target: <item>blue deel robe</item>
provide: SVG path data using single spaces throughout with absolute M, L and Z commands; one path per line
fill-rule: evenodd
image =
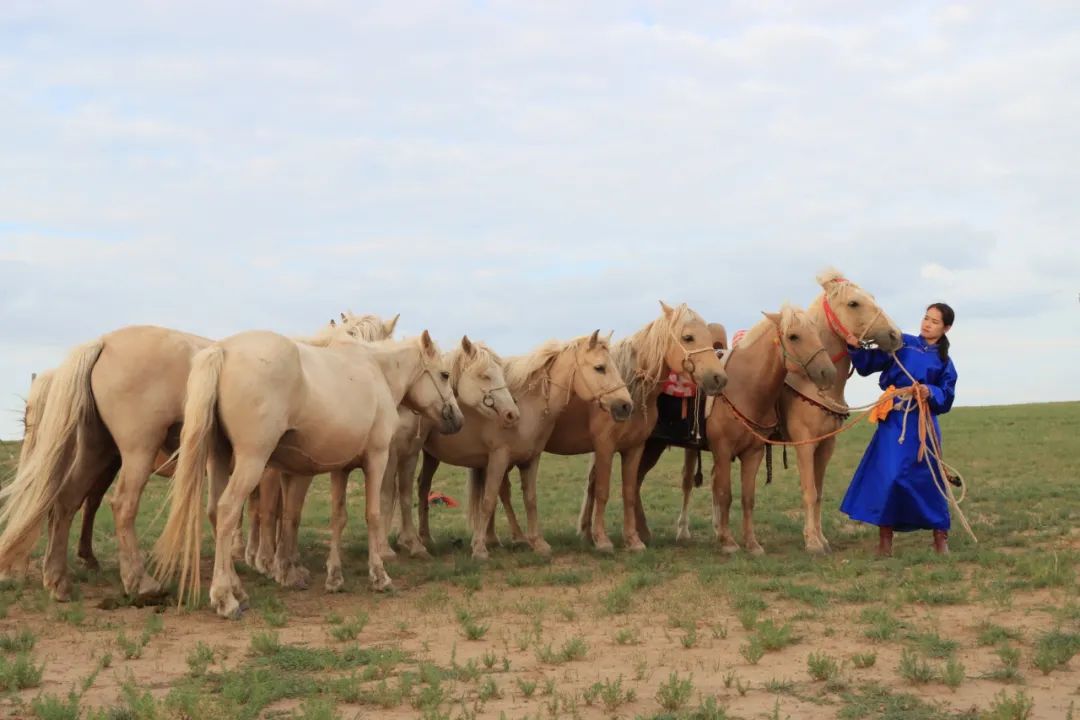
M 898 442 L 904 426 L 903 398 L 897 398 L 897 405 L 878 425 L 841 504 L 841 510 L 853 519 L 881 526 L 890 526 L 898 531 L 925 529 L 948 530 L 950 521 L 947 501 L 937 486 L 925 461 L 918 461 L 918 412 L 915 408 L 908 415 L 904 444 Z M 933 416 L 933 430 L 940 439 L 940 430 L 936 416 L 949 411 L 953 404 L 957 374 L 951 359 L 943 361 L 939 358 L 937 346 L 928 344 L 922 337 L 903 334 L 903 346 L 896 355 L 915 379 L 929 387 L 928 405 Z M 883 390 L 892 385 L 898 388 L 911 386 L 911 382 L 888 353 L 878 350 L 851 350 L 851 360 L 856 371 L 863 377 L 881 371 L 879 385 Z

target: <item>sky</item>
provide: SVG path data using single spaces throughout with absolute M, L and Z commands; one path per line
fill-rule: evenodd
M 16 438 L 30 373 L 57 365 L 71 347 L 128 324 L 152 323 L 218 338 L 255 327 L 302 335 L 344 310 L 401 316 L 399 334 L 429 329 L 445 347 L 465 333 L 506 355 L 599 329 L 625 336 L 659 315 L 658 301 L 687 302 L 709 320 L 741 329 L 787 301 L 806 306 L 819 292 L 813 276 L 832 265 L 871 292 L 905 331 L 916 333 L 926 304 L 941 300 L 956 308 L 951 350 L 959 373 L 957 406 L 1080 399 L 1080 24 L 1080 5 L 1067 1 L 925 3 L 805 2 L 352 2 L 297 0 L 255 3 L 7 0 L 0 9 L 0 438 Z M 849 402 L 867 402 L 877 394 L 873 378 L 850 383 Z

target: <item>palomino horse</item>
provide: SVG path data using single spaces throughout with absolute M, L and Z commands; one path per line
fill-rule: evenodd
M 805 442 L 837 432 L 848 415 L 844 389 L 851 370 L 848 347 L 873 343 L 886 352 L 896 351 L 902 344 L 901 331 L 883 311 L 871 294 L 846 279 L 836 269 L 828 269 L 816 277 L 824 292 L 809 305 L 808 312 L 818 325 L 822 342 L 838 371 L 837 381 L 826 391 L 819 391 L 800 375 L 788 373 L 786 387 L 780 398 L 780 409 L 786 437 L 792 441 L 804 443 L 795 446 L 805 515 L 804 532 L 805 548 L 812 553 L 829 552 L 829 544 L 822 531 L 821 520 L 823 489 L 826 468 L 835 448 L 835 435 L 816 442 Z
M 738 457 L 740 464 L 744 544 L 752 554 L 764 552 L 755 536 L 752 516 L 755 501 L 756 477 L 766 446 L 757 436 L 768 437 L 779 429 L 778 403 L 787 372 L 800 374 L 808 378 L 820 389 L 828 388 L 836 379 L 836 368 L 830 360 L 820 339 L 818 327 L 807 312 L 786 304 L 779 313 L 768 313 L 726 354 L 725 361 L 728 383 L 721 395 L 713 404 L 705 425 L 705 434 L 713 457 L 712 484 L 714 529 L 724 552 L 739 550 L 729 527 L 729 515 L 732 498 L 731 483 L 731 463 Z M 682 510 L 679 517 L 677 540 L 690 539 L 688 508 L 694 482 L 692 462 L 684 462 Z M 667 443 L 650 441 L 642 462 L 642 480 L 659 458 Z M 697 452 L 686 450 L 687 459 L 695 457 Z
M 0 514 L 6 526 L 0 538 L 0 573 L 11 574 L 25 567 L 44 518 L 49 517 L 49 540 L 43 565 L 43 582 L 57 600 L 66 600 L 71 593 L 67 572 L 67 549 L 70 524 L 79 507 L 86 501 L 79 554 L 89 563 L 93 558 L 91 544 L 93 517 L 101 497 L 119 471 L 119 482 L 112 501 L 119 547 L 121 577 L 127 594 L 157 594 L 161 589 L 156 580 L 145 572 L 135 532 L 135 520 L 141 493 L 152 471 L 161 463 L 159 451 L 176 447 L 184 404 L 184 391 L 193 356 L 212 341 L 175 330 L 149 326 L 131 326 L 110 333 L 73 351 L 47 382 L 48 389 L 33 406 L 44 405 L 28 439 L 34 451 L 23 458 L 14 481 L 0 493 L 7 501 Z M 356 323 L 382 322 L 370 316 L 337 328 L 326 329 L 308 342 L 327 344 L 334 335 L 351 331 Z
M 645 547 L 636 529 L 638 468 L 645 444 L 657 421 L 656 400 L 663 382 L 673 369 L 685 373 L 707 394 L 716 396 L 723 388 L 727 380 L 721 362 L 713 350 L 709 331 L 701 316 L 683 304 L 674 309 L 661 302 L 662 315 L 631 336 L 616 343 L 612 353 L 621 376 L 627 378 L 635 412 L 629 422 L 616 424 L 610 416 L 577 399 L 573 399 L 559 418 L 545 448 L 549 452 L 566 455 L 594 452 L 578 528 L 601 551 L 611 551 L 613 546 L 605 530 L 604 513 L 609 494 L 610 478 L 615 452 L 621 453 L 623 508 L 623 536 L 628 549 L 641 551 Z
M 566 342 L 549 341 L 528 355 L 507 358 L 504 365 L 507 381 L 521 411 L 521 420 L 512 428 L 466 411 L 468 420 L 462 433 L 451 436 L 429 435 L 424 446 L 424 456 L 419 482 L 420 526 L 422 537 L 430 538 L 427 501 L 432 479 L 441 461 L 470 469 L 468 516 L 472 527 L 472 553 L 474 558 L 488 558 L 486 534 L 504 478 L 511 467 L 516 466 L 521 476 L 527 519 L 526 540 L 536 553 L 550 554 L 550 547 L 541 535 L 536 506 L 536 485 L 540 456 L 558 419 L 571 402 L 577 401 L 609 418 L 612 425 L 626 421 L 632 415 L 633 403 L 607 343 L 597 332 Z M 412 494 L 409 487 L 400 491 L 401 497 Z
M 244 558 L 248 566 L 288 587 L 305 588 L 310 580 L 310 574 L 300 561 L 295 547 L 290 555 L 277 552 L 283 508 L 286 492 L 291 493 L 294 502 L 298 499 L 301 506 L 312 481 L 312 476 L 290 475 L 287 486 L 280 470 L 268 466 L 249 500 L 249 531 Z M 354 339 L 369 342 L 390 339 L 399 316 L 385 323 L 374 315 L 358 316 L 351 313 L 341 313 L 341 326 L 332 319 L 330 323 L 332 329 L 339 328 L 337 337 L 342 337 L 341 332 Z
M 515 427 L 521 416 L 520 410 L 511 393 L 503 373 L 502 360 L 483 343 L 474 343 L 464 336 L 460 347 L 448 353 L 446 360 L 451 368 L 451 386 L 465 417 L 464 429 L 452 437 L 457 437 L 479 423 L 496 423 L 507 428 Z M 425 440 L 433 433 L 433 424 L 429 420 L 405 408 L 399 408 L 399 422 L 391 443 L 389 458 L 381 489 L 381 513 L 384 531 L 388 532 L 396 506 L 401 506 L 402 530 L 399 543 L 416 557 L 427 553 L 418 539 L 412 521 L 411 491 L 417 458 Z M 331 539 L 327 567 L 326 591 L 333 592 L 340 590 L 343 584 L 340 553 L 341 537 L 346 521 L 346 488 L 349 468 L 331 472 Z M 380 551 L 384 558 L 394 556 L 385 534 L 380 539 Z
M 229 463 L 230 447 L 234 468 L 218 501 L 215 562 L 209 600 L 220 616 L 236 617 L 246 599 L 230 553 L 229 539 L 243 509 L 243 501 L 257 484 L 267 463 L 287 473 L 307 476 L 361 464 L 365 474 L 370 577 L 376 590 L 391 585 L 378 551 L 382 535 L 378 497 L 401 404 L 426 415 L 449 434 L 460 430 L 464 418 L 450 388 L 450 369 L 426 330 L 420 337 L 400 342 L 334 342 L 324 347 L 306 346 L 270 332 L 244 332 L 215 344 L 195 357 L 188 383 L 178 466 L 170 490 L 171 510 L 164 529 L 153 549 L 161 578 L 180 573 L 179 597 L 199 595 L 201 521 L 200 502 L 205 487 L 207 462 L 221 475 Z

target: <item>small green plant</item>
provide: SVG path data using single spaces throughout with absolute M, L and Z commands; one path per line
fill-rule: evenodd
M 935 676 L 933 669 L 925 661 L 921 659 L 912 651 L 905 649 L 902 654 L 899 666 L 899 671 L 902 677 L 914 684 L 925 684 L 931 682 Z
M 17 632 L 6 633 L 0 636 L 0 650 L 10 653 L 27 652 L 33 649 L 36 643 L 37 637 L 30 629 L 25 628 Z
M 82 625 L 86 617 L 86 612 L 83 604 L 80 600 L 79 602 L 75 602 L 63 607 L 58 607 L 56 611 L 57 618 L 62 622 L 78 627 Z
M 490 700 L 503 697 L 493 677 L 487 677 L 478 689 L 478 696 L 482 702 L 486 702 Z
M 698 636 L 696 627 L 689 628 L 680 639 L 682 646 L 687 649 L 693 648 L 698 643 Z
M 741 646 L 739 651 L 741 656 L 749 663 L 753 665 L 757 664 L 765 654 L 765 650 L 759 638 L 755 636 L 750 638 L 749 642 L 745 645 Z
M 609 714 L 614 714 L 617 709 L 624 704 L 632 702 L 637 698 L 634 689 L 623 689 L 623 677 L 619 675 L 615 680 L 607 679 L 601 682 L 597 682 L 585 689 L 583 693 L 583 699 L 587 705 L 591 706 L 599 702 Z
M 623 628 L 618 631 L 615 636 L 615 642 L 620 645 L 635 645 L 641 643 L 641 636 L 638 630 L 630 628 Z
M 35 716 L 41 720 L 79 720 L 82 713 L 79 704 L 79 696 L 72 690 L 65 700 L 51 694 L 40 695 L 31 701 L 31 710 Z
M 673 671 L 669 676 L 668 680 L 659 686 L 655 698 L 662 708 L 670 712 L 675 712 L 680 710 L 689 702 L 693 689 L 692 675 L 685 678 L 679 678 L 678 673 Z
M 794 634 L 793 629 L 789 623 L 777 627 L 772 620 L 767 620 L 758 624 L 755 635 L 760 639 L 762 647 L 768 651 L 775 651 L 797 642 L 801 639 Z
M 1080 652 L 1080 634 L 1063 632 L 1058 628 L 1043 635 L 1037 640 L 1033 664 L 1045 675 L 1066 665 L 1073 656 Z
M 526 680 L 523 678 L 517 678 L 516 683 L 524 698 L 531 698 L 537 689 L 538 683 L 534 680 Z
M 875 651 L 870 653 L 860 653 L 852 656 L 852 663 L 855 668 L 862 669 L 868 668 L 874 666 L 877 655 Z
M 120 631 L 115 641 L 123 654 L 125 659 L 137 659 L 141 656 L 144 645 L 142 642 L 128 638 L 124 632 Z
M 27 653 L 19 653 L 13 662 L 4 657 L 0 656 L 0 689 L 11 690 L 21 690 L 38 686 L 42 677 L 44 666 L 35 666 Z
M 978 644 L 981 646 L 991 646 L 998 645 L 1009 640 L 1017 640 L 1021 639 L 1020 633 L 986 621 L 985 621 L 978 626 Z
M 186 659 L 190 674 L 194 677 L 200 677 L 204 675 L 214 659 L 214 653 L 212 649 L 204 643 L 200 641 L 196 646 L 188 655 Z
M 602 602 L 605 610 L 608 614 L 613 615 L 625 614 L 630 610 L 632 603 L 632 588 L 625 584 L 617 587 L 606 594 L 603 598 Z
M 860 620 L 869 626 L 864 632 L 864 636 L 877 641 L 887 641 L 893 639 L 902 625 L 893 615 L 883 608 L 865 608 L 860 615 Z
M 947 686 L 954 690 L 961 685 L 965 678 L 965 668 L 963 664 L 954 658 L 949 658 L 942 670 L 942 682 Z
M 1018 683 L 1022 681 L 1022 677 L 1019 671 L 1021 654 L 1018 649 L 1007 644 L 1003 644 L 996 649 L 995 653 L 1001 661 L 1001 667 L 994 670 L 987 676 L 993 679 L 1009 683 Z
M 839 672 L 839 665 L 835 659 L 824 653 L 813 652 L 808 656 L 807 661 L 808 673 L 815 681 L 826 681 L 835 678 Z
M 1028 720 L 1034 708 L 1034 700 L 1029 697 L 1022 691 L 1017 691 L 1015 695 L 1010 696 L 1005 690 L 1001 690 L 994 698 L 989 709 L 983 717 L 987 720 Z
M 753 630 L 757 623 L 758 614 L 758 610 L 754 608 L 744 608 L 738 612 L 738 620 L 743 628 L 748 631 Z
M 464 636 L 471 641 L 476 641 L 482 639 L 487 632 L 490 626 L 489 624 L 478 622 L 471 614 L 463 610 L 459 611 L 458 618 L 462 628 Z
M 334 625 L 330 630 L 330 634 L 334 639 L 342 642 L 355 640 L 359 635 L 368 623 L 369 617 L 366 612 L 359 612 L 347 622 L 342 621 Z

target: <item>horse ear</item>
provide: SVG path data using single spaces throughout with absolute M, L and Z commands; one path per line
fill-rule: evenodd
M 425 329 L 421 335 L 421 348 L 428 356 L 435 356 L 437 353 L 434 343 L 427 329 Z
M 467 355 L 471 357 L 475 355 L 476 351 L 475 347 L 466 335 L 463 335 L 461 342 L 461 346 L 463 350 Z
M 36 371 L 35 373 L 32 373 L 31 379 L 33 383 L 36 379 L 37 375 Z
M 660 300 L 659 303 L 665 315 L 670 318 L 674 314 L 674 309 L 669 306 L 662 300 Z
M 597 345 L 599 340 L 599 329 L 596 329 L 591 335 L 589 339 L 588 349 L 590 350 L 594 349 Z
M 330 327 L 332 328 L 336 328 L 336 323 L 334 319 L 332 317 L 329 322 Z
M 383 325 L 387 338 L 392 336 L 397 323 L 400 317 L 400 313 L 395 315 L 392 319 L 384 322 Z
M 345 323 L 348 319 L 345 312 L 341 312 L 340 315 L 340 319 Z
M 613 337 L 614 330 L 610 330 L 606 338 L 606 342 L 610 345 L 612 337 Z
M 781 314 L 777 313 L 773 313 L 761 311 L 763 315 L 778 327 L 780 327 L 781 323 Z

